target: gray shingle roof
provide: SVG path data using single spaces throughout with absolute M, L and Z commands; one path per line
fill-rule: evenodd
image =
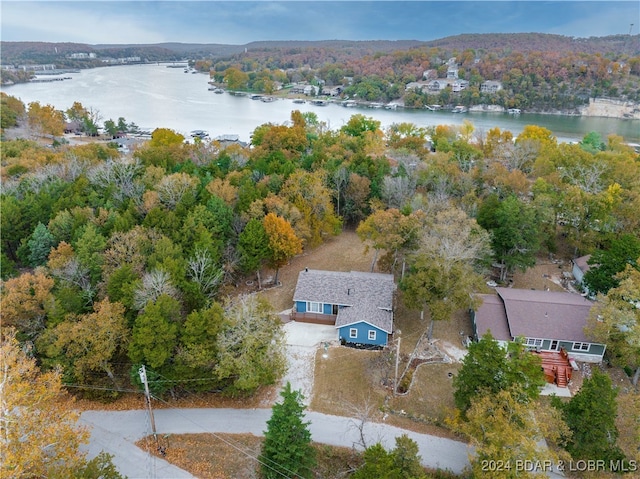
M 305 269 L 299 273 L 298 280 L 293 299 L 295 301 L 310 301 L 347 306 L 340 309 L 336 321 L 336 326 L 340 327 L 363 321 L 367 322 L 389 333 L 393 331 L 393 294 L 396 288 L 393 275 L 389 274 L 359 272 L 355 271 L 343 272 Z

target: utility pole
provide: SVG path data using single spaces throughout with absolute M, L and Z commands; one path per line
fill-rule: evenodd
M 148 407 L 149 414 L 152 431 L 157 446 L 158 441 L 155 423 L 154 417 L 151 405 L 151 399 L 148 384 L 145 365 L 142 365 L 138 370 L 141 382 L 144 384 L 145 390 L 145 395 Z
M 395 366 L 394 392 L 394 396 L 398 395 L 397 394 L 398 384 L 398 377 L 399 359 L 399 355 L 401 338 L 400 334 L 401 332 L 399 329 L 397 332 L 398 336 L 396 345 Z

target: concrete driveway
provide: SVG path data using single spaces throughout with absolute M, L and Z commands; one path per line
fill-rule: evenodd
M 314 347 L 323 342 L 332 342 L 338 340 L 338 332 L 335 326 L 322 325 L 290 321 L 283 326 L 286 336 L 286 344 L 296 346 Z
M 337 329 L 333 326 L 304 323 L 290 321 L 283 326 L 286 336 L 286 350 L 288 365 L 287 371 L 282 380 L 283 385 L 290 381 L 293 390 L 300 390 L 304 397 L 304 404 L 309 405 L 312 397 L 315 360 L 315 355 L 318 348 L 323 347 L 323 343 L 337 343 L 338 336 Z

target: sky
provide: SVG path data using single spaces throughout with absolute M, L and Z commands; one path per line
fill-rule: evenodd
M 233 44 L 242 45 L 253 41 L 278 40 L 433 40 L 464 33 L 511 33 L 530 32 L 556 34 L 574 37 L 604 36 L 618 34 L 637 34 L 640 23 L 640 1 L 592 1 L 588 0 L 536 1 L 505 0 L 501 1 L 314 1 L 118 1 L 44 1 L 0 0 L 0 40 L 8 41 L 71 42 L 93 44 L 148 44 L 168 42 Z

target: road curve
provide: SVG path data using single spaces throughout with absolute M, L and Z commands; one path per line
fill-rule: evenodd
M 90 458 L 94 457 L 102 450 L 115 456 L 113 460 L 120 473 L 132 479 L 151 477 L 166 479 L 193 478 L 191 474 L 158 458 L 152 457 L 135 446 L 135 442 L 151 433 L 150 424 L 146 410 L 126 411 L 86 411 L 81 414 L 80 423 L 88 427 L 91 433 L 90 442 L 85 448 Z M 159 409 L 154 412 L 158 435 L 190 433 L 249 433 L 262 436 L 272 409 L 204 409 Z M 469 463 L 468 454 L 470 450 L 464 443 L 425 434 L 421 434 L 380 423 L 367 423 L 364 432 L 369 445 L 379 442 L 389 449 L 394 447 L 395 437 L 406 434 L 417 442 L 423 465 L 433 468 L 447 469 L 459 474 Z M 350 447 L 359 442 L 359 433 L 352 419 L 307 411 L 306 418 L 310 423 L 309 429 L 315 442 L 339 446 Z

